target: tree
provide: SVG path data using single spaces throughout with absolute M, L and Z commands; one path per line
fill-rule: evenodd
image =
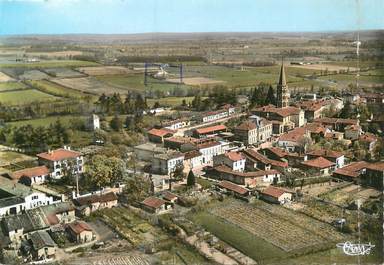
M 274 87 L 270 86 L 269 87 L 265 101 L 265 105 L 271 104 L 275 105 L 276 103 L 276 99 L 273 88 Z
M 123 193 L 126 197 L 129 203 L 130 202 L 140 202 L 150 195 L 151 187 L 153 185 L 151 180 L 150 179 L 140 175 L 134 175 L 133 177 L 129 178 L 126 182 L 126 186 L 123 192 Z
M 187 185 L 188 187 L 192 187 L 195 186 L 195 176 L 192 170 L 191 169 L 187 177 Z
M 114 157 L 108 157 L 104 155 L 94 155 L 91 159 L 87 164 L 86 176 L 91 184 L 99 188 L 106 186 L 115 184 L 123 179 L 125 172 L 125 163 L 121 159 Z
M 122 130 L 122 122 L 118 115 L 115 115 L 113 119 L 111 120 L 110 125 L 110 126 L 113 130 L 118 131 Z

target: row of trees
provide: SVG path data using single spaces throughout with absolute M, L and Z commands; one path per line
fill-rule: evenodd
M 124 101 L 122 99 L 119 93 L 114 93 L 111 97 L 104 94 L 101 95 L 96 103 L 100 106 L 100 110 L 104 113 L 109 114 L 128 114 L 143 113 L 148 107 L 147 103 L 141 94 L 137 93 L 128 93 Z
M 272 86 L 270 85 L 264 84 L 260 84 L 251 90 L 250 99 L 250 106 L 253 107 L 258 106 L 262 106 L 270 104 L 276 105 L 276 99 L 274 90 Z

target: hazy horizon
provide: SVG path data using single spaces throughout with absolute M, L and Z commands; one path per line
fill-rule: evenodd
M 197 0 L 189 1 L 165 0 L 148 0 L 144 2 L 136 0 L 90 0 L 86 1 L 74 0 L 9 0 L 0 2 L 0 26 L 0 35 L 4 36 L 17 35 L 47 35 L 90 34 L 115 35 L 169 33 L 272 33 L 340 32 L 362 30 L 377 30 L 384 29 L 384 20 L 380 11 L 384 9 L 384 2 L 380 0 L 342 0 L 338 1 L 328 0 L 319 1 L 293 0 L 289 1 L 279 0 L 246 0 L 234 1 L 230 0 L 212 1 Z

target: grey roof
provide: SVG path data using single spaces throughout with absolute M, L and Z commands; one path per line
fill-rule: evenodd
M 21 204 L 25 202 L 24 198 L 19 197 L 15 196 L 10 197 L 1 199 L 0 200 L 0 208 L 7 207 L 12 205 L 16 205 Z
M 56 246 L 54 242 L 50 236 L 46 231 L 37 231 L 37 232 L 32 233 L 30 238 L 34 249 L 37 250 L 38 250 L 45 247 L 54 247 Z
M 171 151 L 163 154 L 155 154 L 154 157 L 155 158 L 163 160 L 168 160 L 181 157 L 184 157 L 184 154 L 180 152 L 175 151 Z
M 154 144 L 150 143 L 143 143 L 145 144 L 138 145 L 133 148 L 135 149 L 149 151 L 156 153 L 163 153 L 167 151 L 167 149 L 162 147 L 159 147 Z
M 44 214 L 40 208 L 35 208 L 37 209 L 30 210 L 25 212 L 25 213 L 18 215 L 4 217 L 2 223 L 3 221 L 3 226 L 5 230 L 5 232 L 9 233 L 10 231 L 14 231 L 17 229 L 24 229 L 24 233 L 35 231 L 40 229 L 44 229 L 48 227 L 47 221 Z
M 27 196 L 35 192 L 32 188 L 19 183 L 14 182 L 14 181 L 7 178 L 3 177 L 0 176 L 0 190 L 2 190 L 2 191 L 10 194 L 11 195 L 23 197 Z

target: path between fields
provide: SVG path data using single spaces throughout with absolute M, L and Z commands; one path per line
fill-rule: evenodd
M 221 252 L 215 249 L 210 247 L 209 244 L 204 241 L 200 241 L 196 235 L 193 235 L 185 239 L 190 244 L 196 247 L 199 251 L 203 253 L 203 255 L 207 257 L 212 259 L 219 264 L 226 265 L 239 265 L 239 263 L 234 260 Z

